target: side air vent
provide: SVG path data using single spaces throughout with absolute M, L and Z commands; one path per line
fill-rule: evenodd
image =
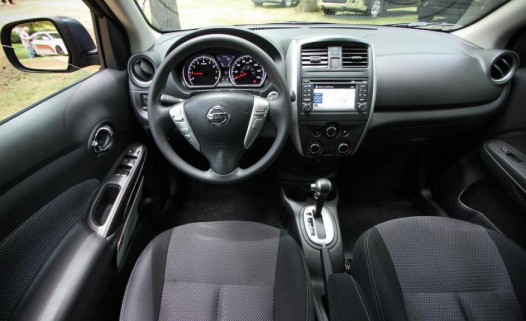
M 301 55 L 302 67 L 320 68 L 328 68 L 328 47 L 319 47 L 317 48 L 302 48 Z
M 361 68 L 367 68 L 368 64 L 368 48 L 364 47 L 342 47 L 342 69 Z
M 151 82 L 155 73 L 155 66 L 153 62 L 149 57 L 141 55 L 137 55 L 139 56 L 132 57 L 129 64 L 128 69 L 129 74 L 130 78 L 135 84 L 139 86 L 144 87 L 148 86 Z
M 502 54 L 495 59 L 492 64 L 490 70 L 490 77 L 494 83 L 499 84 L 503 84 L 509 81 L 513 76 L 516 70 L 517 70 L 518 60 L 516 55 L 510 52 Z

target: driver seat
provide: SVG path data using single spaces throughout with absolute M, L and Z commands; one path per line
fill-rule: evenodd
M 152 240 L 140 256 L 130 277 L 123 301 L 120 320 L 125 321 L 166 320 L 201 320 L 313 320 L 310 283 L 308 271 L 299 247 L 292 237 L 285 232 L 260 223 L 235 221 L 222 221 L 218 222 L 194 223 L 173 228 L 162 233 Z

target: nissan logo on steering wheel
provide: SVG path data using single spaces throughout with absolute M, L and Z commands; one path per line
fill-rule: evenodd
M 220 106 L 213 106 L 208 112 L 206 116 L 209 122 L 215 126 L 224 126 L 229 120 L 231 115 L 230 114 L 226 109 Z

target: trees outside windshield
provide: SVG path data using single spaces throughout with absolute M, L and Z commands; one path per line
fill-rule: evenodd
M 292 22 L 301 23 L 371 24 L 376 25 L 411 24 L 408 26 L 425 27 L 430 26 L 434 29 L 452 30 L 474 23 L 509 0 L 213 0 L 135 0 L 145 17 L 156 30 L 165 31 L 223 25 L 249 25 Z

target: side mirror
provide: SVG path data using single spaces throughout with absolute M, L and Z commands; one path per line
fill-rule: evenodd
M 9 61 L 17 69 L 28 72 L 71 72 L 87 66 L 100 64 L 96 46 L 88 32 L 77 20 L 65 17 L 53 17 L 51 18 L 40 18 L 11 22 L 3 27 L 0 34 L 2 46 Z

